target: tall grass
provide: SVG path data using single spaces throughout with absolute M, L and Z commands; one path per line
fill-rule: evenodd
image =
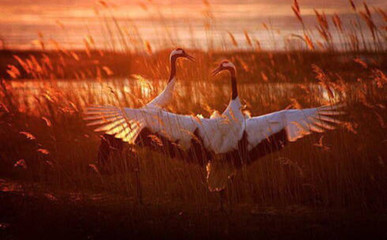
M 386 29 L 375 24 L 373 13 L 385 17 L 385 13 L 381 8 L 371 12 L 367 4 L 363 5 L 364 10 L 350 2 L 359 19 L 350 28 L 338 14 L 331 20 L 323 12 L 316 10 L 317 28 L 320 36 L 312 36 L 312 32 L 304 22 L 298 2 L 294 1 L 293 10 L 303 27 L 303 35 L 292 35 L 303 42 L 300 51 L 272 52 L 262 52 L 259 41 L 246 31 L 242 30 L 249 51 L 243 50 L 233 32 L 225 32 L 223 45 L 219 47 L 214 42 L 214 17 L 211 4 L 205 0 L 204 24 L 207 32 L 208 52 L 192 49 L 197 58 L 196 66 L 182 62 L 178 69 L 179 79 L 189 79 L 178 86 L 178 94 L 169 109 L 177 113 L 210 115 L 213 110 L 223 110 L 229 98 L 229 86 L 220 79 L 209 79 L 208 74 L 214 62 L 226 56 L 237 64 L 241 95 L 250 113 L 257 115 L 292 107 L 296 108 L 315 106 L 340 101 L 348 103 L 348 114 L 339 130 L 320 135 L 311 136 L 290 145 L 284 150 L 261 159 L 248 168 L 243 168 L 228 188 L 231 201 L 236 205 L 282 206 L 292 204 L 303 206 L 336 207 L 344 208 L 354 207 L 382 209 L 386 207 L 386 123 L 386 88 L 387 78 L 382 65 L 386 63 L 385 47 Z M 112 163 L 113 174 L 104 174 L 95 163 L 99 138 L 82 120 L 82 109 L 89 104 L 110 104 L 121 106 L 137 107 L 156 96 L 165 85 L 164 81 L 151 81 L 146 79 L 162 79 L 168 76 L 168 58 L 169 50 L 159 51 L 139 34 L 134 21 L 124 28 L 114 16 L 114 12 L 108 3 L 100 1 L 99 14 L 109 45 L 103 50 L 97 49 L 92 35 L 84 39 L 85 49 L 78 51 L 61 48 L 57 43 L 57 49 L 53 51 L 11 53 L 11 61 L 7 65 L 7 78 L 13 80 L 1 80 L 0 102 L 1 114 L 0 175 L 24 181 L 26 188 L 58 194 L 65 192 L 79 192 L 85 195 L 95 193 L 114 194 L 136 198 L 136 173 L 140 176 L 145 201 L 152 203 L 180 203 L 207 208 L 217 204 L 217 198 L 208 192 L 205 181 L 205 169 L 152 152 L 147 149 L 137 149 L 140 167 L 131 155 L 114 155 Z M 374 42 L 366 42 L 364 28 L 360 32 L 354 29 L 361 25 L 358 21 L 365 21 Z M 155 16 L 163 22 L 162 14 L 151 2 L 143 8 L 151 8 L 156 12 Z M 167 30 L 166 47 L 178 44 Z M 339 51 L 343 47 L 333 45 L 334 36 L 339 37 L 346 52 Z M 137 75 L 126 80 L 111 77 L 127 77 L 134 73 L 146 76 L 145 78 Z M 264 23 L 268 34 L 275 34 L 270 24 Z M 46 45 L 42 36 L 40 43 L 43 49 Z M 18 81 L 28 77 L 31 81 Z M 66 78 L 74 81 L 59 81 Z

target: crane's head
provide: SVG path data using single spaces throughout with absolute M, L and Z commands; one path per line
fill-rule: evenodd
M 188 59 L 192 61 L 194 61 L 194 58 L 186 53 L 182 48 L 177 48 L 173 50 L 170 55 L 170 61 L 175 60 L 181 57 L 181 58 L 185 58 Z
M 213 75 L 214 76 L 221 72 L 221 71 L 228 70 L 231 74 L 235 74 L 236 70 L 236 69 L 235 65 L 231 62 L 227 60 L 223 60 L 216 69 L 214 69 L 212 73 Z

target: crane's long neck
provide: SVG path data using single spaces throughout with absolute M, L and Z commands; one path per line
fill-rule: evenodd
M 232 100 L 236 99 L 238 97 L 237 82 L 236 78 L 236 74 L 235 70 L 230 70 L 231 77 L 232 93 Z
M 176 57 L 172 57 L 170 61 L 171 66 L 170 75 L 168 83 L 175 79 L 176 71 L 176 59 L 177 59 Z

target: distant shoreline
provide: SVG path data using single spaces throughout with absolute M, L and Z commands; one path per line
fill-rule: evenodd
M 159 79 L 168 74 L 169 65 L 168 61 L 170 49 L 163 50 L 152 53 L 134 53 L 103 51 L 67 50 L 56 51 L 52 50 L 19 50 L 0 50 L 0 79 L 10 80 L 18 79 L 103 79 L 117 77 L 128 77 L 133 74 L 138 74 Z M 357 79 L 346 79 L 346 72 L 350 77 L 356 72 L 360 78 L 364 72 L 365 68 L 374 68 L 387 72 L 387 52 L 346 52 L 324 51 L 246 51 L 242 50 L 234 51 L 214 51 L 208 52 L 187 49 L 198 61 L 188 67 L 188 63 L 183 63 L 185 67 L 179 70 L 181 74 L 197 77 L 197 73 L 206 80 L 211 67 L 220 60 L 227 58 L 235 62 L 238 68 L 239 76 L 246 81 L 254 80 L 280 82 L 304 82 L 315 77 L 311 66 L 316 65 L 329 72 L 340 73 L 345 80 L 349 81 Z M 16 71 L 14 75 L 8 72 L 12 70 Z

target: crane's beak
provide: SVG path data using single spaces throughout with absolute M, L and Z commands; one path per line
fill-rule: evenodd
M 213 70 L 212 72 L 212 76 L 213 76 L 217 75 L 221 70 L 222 72 L 222 68 L 220 65 L 219 67 Z
M 185 54 L 184 57 L 193 62 L 195 62 L 195 58 L 187 54 Z

